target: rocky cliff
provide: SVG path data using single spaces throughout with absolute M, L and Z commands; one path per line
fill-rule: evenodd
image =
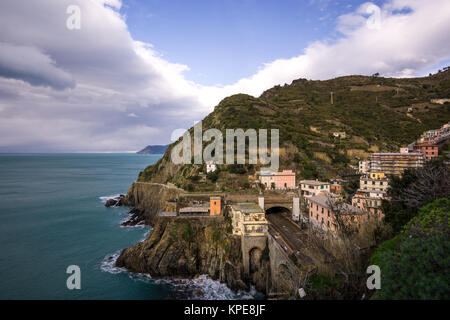
M 240 238 L 228 234 L 227 230 L 231 227 L 230 222 L 222 217 L 194 217 L 178 219 L 171 217 L 158 217 L 153 220 L 155 226 L 150 235 L 147 239 L 122 251 L 116 263 L 117 267 L 124 267 L 133 272 L 149 274 L 153 277 L 160 277 L 189 278 L 202 274 L 207 274 L 212 278 L 227 284 L 232 290 L 249 289 L 249 283 L 255 283 L 258 290 L 265 292 L 265 276 L 269 273 L 262 271 L 263 265 L 257 275 L 253 275 L 251 279 L 244 276 Z M 266 262 L 265 267 L 269 267 Z
M 168 199 L 169 200 L 177 199 L 179 193 L 184 190 L 178 188 L 156 183 L 135 182 L 129 189 L 123 201 L 123 204 L 134 208 L 130 211 L 130 219 L 122 224 L 125 225 L 133 225 L 140 224 L 153 225 L 153 221 L 157 214 L 162 211 L 170 211 L 166 208 Z

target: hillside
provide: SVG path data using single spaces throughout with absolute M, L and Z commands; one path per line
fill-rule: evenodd
M 163 154 L 167 148 L 169 146 L 167 145 L 148 145 L 143 149 L 137 152 L 137 154 Z
M 223 99 L 203 121 L 203 129 L 216 128 L 224 133 L 226 129 L 247 128 L 264 129 L 278 128 L 280 133 L 280 167 L 296 170 L 298 178 L 308 178 L 331 179 L 355 172 L 349 165 L 357 165 L 358 161 L 367 157 L 370 153 L 380 151 L 397 151 L 400 146 L 408 144 L 418 138 L 423 131 L 439 127 L 450 120 L 450 103 L 441 104 L 431 103 L 432 99 L 450 98 L 450 70 L 421 78 L 391 78 L 360 76 L 348 76 L 322 81 L 314 81 L 303 79 L 294 80 L 290 85 L 276 86 L 266 91 L 258 98 L 243 94 L 234 95 Z M 188 190 L 238 190 L 249 187 L 248 176 L 259 170 L 258 166 L 246 165 L 219 166 L 220 171 L 205 178 L 205 165 L 175 165 L 170 160 L 170 152 L 174 144 L 168 147 L 163 157 L 154 165 L 147 167 L 139 176 L 138 181 L 169 182 Z M 345 132 L 345 137 L 334 137 L 332 132 Z M 333 105 L 329 93 L 333 91 Z

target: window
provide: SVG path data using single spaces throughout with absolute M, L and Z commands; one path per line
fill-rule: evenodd
M 321 211 L 322 215 L 324 212 L 324 208 L 322 206 Z
M 325 186 L 321 185 L 321 189 L 325 188 L 323 187 Z
M 319 220 L 318 215 L 316 215 L 316 220 Z
M 330 227 L 330 223 L 331 222 L 327 221 L 327 226 Z

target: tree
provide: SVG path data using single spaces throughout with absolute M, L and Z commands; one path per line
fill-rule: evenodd
M 213 183 L 217 181 L 219 177 L 219 172 L 217 168 L 216 170 L 211 172 L 207 174 L 207 178 L 213 182 Z
M 425 164 L 425 166 L 414 171 L 405 171 L 402 177 L 391 177 L 390 186 L 387 193 L 391 201 L 383 200 L 382 206 L 382 210 L 385 214 L 385 222 L 391 225 L 395 233 L 400 232 L 401 228 L 416 215 L 420 207 L 439 198 L 450 198 L 450 173 L 443 161 L 437 161 Z
M 450 260 L 448 256 L 450 249 L 450 229 L 449 225 L 450 205 L 450 199 L 443 198 L 437 200 L 422 207 L 417 216 L 408 223 L 400 235 L 391 240 L 385 245 L 381 245 L 372 257 L 372 262 L 380 266 L 382 274 L 381 290 L 377 292 L 376 298 L 381 299 L 450 299 L 450 293 Z

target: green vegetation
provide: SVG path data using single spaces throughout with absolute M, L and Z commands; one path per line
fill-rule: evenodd
M 381 287 L 376 296 L 377 299 L 450 299 L 450 293 L 450 258 L 448 254 L 450 250 L 450 227 L 449 223 L 450 207 L 450 199 L 442 198 L 423 206 L 418 213 L 404 228 L 400 235 L 380 245 L 372 257 L 372 261 L 380 266 L 382 278 Z
M 229 234 L 233 233 L 232 232 L 232 220 L 231 216 L 226 216 L 225 218 L 226 228 L 226 232 Z
M 403 226 L 416 216 L 420 207 L 437 199 L 443 197 L 450 197 L 450 173 L 447 167 L 442 160 L 436 160 L 417 170 L 413 171 L 405 171 L 402 177 L 391 177 L 390 186 L 387 193 L 391 200 L 383 200 L 382 209 L 385 215 L 385 222 L 390 225 L 395 233 L 399 233 Z
M 438 74 L 422 78 L 407 78 L 399 79 L 378 77 L 350 76 L 323 81 L 295 80 L 290 85 L 278 86 L 266 91 L 258 98 L 243 94 L 234 95 L 223 99 L 203 121 L 203 131 L 212 128 L 219 129 L 225 136 L 225 129 L 279 129 L 280 137 L 280 167 L 296 170 L 297 178 L 320 179 L 334 178 L 355 172 L 348 165 L 357 165 L 358 161 L 365 158 L 371 153 L 377 151 L 397 151 L 399 147 L 409 143 L 419 137 L 421 133 L 427 130 L 440 127 L 444 121 L 450 118 L 450 104 L 439 105 L 431 103 L 431 99 L 450 97 L 450 69 Z M 163 158 L 154 165 L 147 168 L 139 175 L 139 181 L 170 182 L 189 191 L 236 191 L 248 188 L 251 184 L 247 177 L 260 169 L 258 165 L 219 165 L 220 172 L 207 175 L 206 179 L 194 178 L 206 171 L 202 165 L 174 165 L 169 158 L 174 143 L 167 149 Z M 346 132 L 346 138 L 335 138 L 332 132 Z M 334 91 L 334 105 L 330 101 L 330 91 Z M 407 108 L 413 108 L 412 114 L 407 112 Z
M 391 226 L 394 232 L 394 237 L 380 244 L 370 258 L 372 264 L 378 265 L 381 270 L 381 290 L 377 291 L 375 298 L 380 299 L 450 299 L 450 290 L 448 286 L 450 282 L 450 259 L 448 254 L 450 250 L 450 172 L 448 166 L 441 160 L 430 162 L 424 167 L 414 171 L 408 171 L 398 178 L 393 177 L 388 191 L 391 201 L 384 201 L 382 206 L 385 213 L 385 222 Z
M 186 223 L 184 226 L 184 230 L 182 234 L 182 239 L 187 242 L 190 243 L 191 243 L 194 241 L 195 233 L 193 229 L 191 224 L 190 223 Z
M 317 273 L 310 275 L 306 289 L 308 293 L 309 299 L 331 299 L 335 297 L 337 288 L 341 285 L 340 277 L 330 277 Z

